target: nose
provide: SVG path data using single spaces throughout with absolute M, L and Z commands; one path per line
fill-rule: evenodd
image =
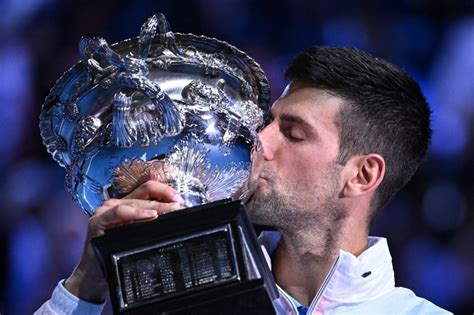
M 274 156 L 275 145 L 276 140 L 274 136 L 275 134 L 276 129 L 278 126 L 274 123 L 276 122 L 272 122 L 263 129 L 260 131 L 258 135 L 263 149 L 263 158 L 266 160 L 272 160 Z

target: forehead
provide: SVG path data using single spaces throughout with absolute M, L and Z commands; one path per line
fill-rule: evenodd
M 337 116 L 344 103 L 343 99 L 337 96 L 331 94 L 324 90 L 311 87 L 289 84 L 278 100 L 272 105 L 272 114 L 277 120 L 279 116 L 291 115 L 303 119 L 308 123 L 316 127 L 320 125 L 324 125 L 329 126 L 333 124 L 335 128 L 337 124 Z

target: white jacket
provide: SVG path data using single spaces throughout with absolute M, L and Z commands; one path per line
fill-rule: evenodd
M 386 238 L 369 237 L 368 249 L 357 257 L 341 249 L 339 255 L 318 292 L 310 304 L 307 315 L 329 314 L 452 314 L 428 301 L 418 297 L 410 290 L 400 287 L 395 287 L 394 274 L 392 263 L 392 258 L 389 251 Z M 279 232 L 263 232 L 259 239 L 262 244 L 264 253 L 270 266 L 271 262 L 268 252 L 272 253 L 279 241 Z M 280 295 L 279 303 L 285 314 L 298 315 L 297 307 L 299 303 L 279 287 Z
M 324 314 L 445 314 L 452 314 L 428 301 L 418 297 L 410 290 L 395 286 L 391 255 L 385 238 L 369 237 L 369 248 L 357 257 L 341 249 L 340 254 L 308 309 L 307 315 Z M 92 315 L 101 313 L 104 305 L 98 305 L 82 301 L 67 291 L 63 286 L 61 281 L 53 292 L 51 299 L 45 302 L 34 314 L 85 314 Z M 270 266 L 271 262 L 269 254 L 275 249 L 280 235 L 276 232 L 263 232 L 259 238 L 265 255 Z M 298 315 L 297 302 L 279 287 L 280 297 L 277 302 L 285 314 Z

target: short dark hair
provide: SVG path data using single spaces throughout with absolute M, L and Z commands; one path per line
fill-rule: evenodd
M 386 164 L 385 177 L 375 195 L 371 205 L 373 215 L 369 218 L 371 222 L 379 209 L 383 208 L 393 197 L 411 178 L 425 157 L 431 139 L 430 116 L 431 112 L 427 102 L 418 84 L 405 72 L 391 63 L 354 48 L 326 47 L 313 47 L 297 55 L 285 71 L 285 79 L 292 81 L 301 82 L 307 85 L 325 90 L 344 99 L 346 103 L 341 109 L 338 118 L 340 141 L 338 164 L 345 164 L 352 155 L 377 153 L 384 157 Z

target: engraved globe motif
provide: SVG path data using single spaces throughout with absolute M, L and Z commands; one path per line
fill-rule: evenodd
M 203 36 L 171 32 L 166 18 L 160 13 L 148 19 L 141 28 L 140 36 L 110 45 L 102 38 L 82 37 L 79 46 L 81 61 L 70 69 L 57 81 L 44 102 L 40 117 L 40 132 L 47 150 L 60 165 L 66 169 L 66 186 L 78 203 L 89 215 L 108 198 L 123 196 L 148 179 L 158 179 L 171 185 L 183 196 L 187 207 L 227 198 L 244 198 L 250 190 L 246 185 L 250 169 L 250 152 L 258 145 L 257 130 L 263 123 L 263 112 L 268 108 L 270 93 L 268 82 L 260 66 L 243 52 L 225 42 Z

